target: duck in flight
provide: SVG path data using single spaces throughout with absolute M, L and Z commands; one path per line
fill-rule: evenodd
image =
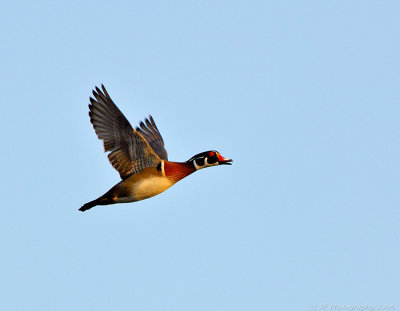
M 122 180 L 103 195 L 98 198 L 83 205 L 79 210 L 83 212 L 97 205 L 106 205 L 118 203 L 128 203 L 143 200 L 159 194 L 166 190 L 183 178 L 202 168 L 226 164 L 230 165 L 233 160 L 225 158 L 218 152 L 214 150 L 200 153 L 194 156 L 185 162 L 174 162 L 168 161 L 167 151 L 165 149 L 163 139 L 152 117 L 146 118 L 144 122 L 140 122 L 139 127 L 133 128 L 112 100 L 103 84 L 100 90 L 97 86 L 93 92 L 94 98 L 90 97 L 89 112 L 90 120 L 99 139 L 103 140 L 104 150 L 109 153 L 108 157 L 111 164 L 119 173 Z

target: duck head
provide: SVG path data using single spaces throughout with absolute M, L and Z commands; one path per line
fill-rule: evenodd
M 221 165 L 231 165 L 232 159 L 228 159 L 223 157 L 220 153 L 214 150 L 210 151 L 208 151 L 200 153 L 194 156 L 187 161 L 188 163 L 192 163 L 196 169 L 197 170 L 207 167 Z

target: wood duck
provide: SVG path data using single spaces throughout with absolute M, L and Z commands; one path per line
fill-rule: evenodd
M 174 162 L 168 161 L 167 152 L 164 147 L 164 141 L 152 117 L 147 118 L 142 122 L 134 130 L 128 121 L 114 103 L 103 85 L 101 91 L 97 86 L 93 92 L 94 98 L 90 97 L 89 112 L 90 120 L 99 139 L 103 140 L 105 153 L 109 151 L 108 157 L 111 164 L 119 173 L 122 180 L 103 195 L 98 198 L 83 205 L 79 210 L 83 212 L 97 205 L 104 205 L 133 202 L 143 200 L 159 194 L 166 190 L 183 178 L 202 168 L 226 164 L 230 165 L 233 160 L 225 158 L 218 152 L 214 150 L 200 153 L 194 156 L 185 162 Z

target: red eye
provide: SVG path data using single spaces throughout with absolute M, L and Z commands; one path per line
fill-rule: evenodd
M 211 157 L 215 155 L 215 152 L 209 152 L 209 156 Z

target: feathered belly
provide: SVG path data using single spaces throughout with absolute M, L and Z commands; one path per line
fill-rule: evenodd
M 136 182 L 131 189 L 132 193 L 131 194 L 135 201 L 143 200 L 152 197 L 161 193 L 166 190 L 174 184 L 165 177 L 153 176 Z

